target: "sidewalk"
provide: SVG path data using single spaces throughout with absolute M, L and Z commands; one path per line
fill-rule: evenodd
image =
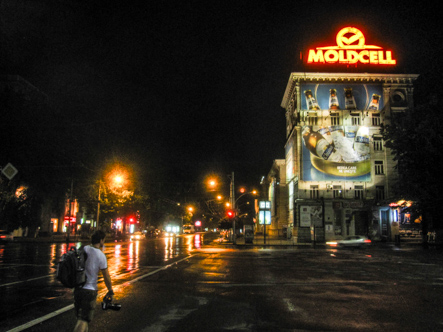
M 13 243 L 14 242 L 19 242 L 26 243 L 30 242 L 57 243 L 65 243 L 67 242 L 67 238 L 65 234 L 64 234 L 59 235 L 46 236 L 38 237 L 40 236 L 34 237 L 14 237 Z M 91 240 L 85 237 L 81 237 L 80 235 L 71 235 L 69 238 L 69 243 L 88 241 Z
M 245 243 L 244 237 L 237 238 L 235 246 L 239 247 L 253 247 L 257 246 L 266 247 L 271 246 L 294 247 L 299 247 L 306 248 L 310 247 L 321 248 L 329 248 L 324 242 L 320 242 L 314 243 L 315 242 L 305 243 L 298 243 L 296 237 L 292 237 L 291 239 L 287 239 L 271 237 L 266 236 L 266 244 L 263 235 L 255 235 L 252 243 Z M 422 243 L 420 238 L 401 238 L 400 243 L 381 241 L 373 241 L 371 246 L 382 247 L 399 247 L 418 248 L 422 247 Z M 213 242 L 223 245 L 230 245 L 234 246 L 233 242 L 231 240 L 224 238 L 218 238 Z M 429 242 L 429 247 L 433 247 L 433 244 Z
M 289 239 L 278 238 L 266 236 L 266 240 L 263 235 L 254 236 L 253 243 L 245 243 L 245 237 L 240 237 L 236 239 L 236 246 L 244 246 L 246 247 L 251 246 L 286 246 L 307 247 L 311 247 L 315 245 L 312 243 L 297 243 L 297 238 L 293 237 Z M 230 245 L 234 245 L 233 242 L 228 239 L 224 238 L 219 238 L 213 241 L 221 244 Z M 317 245 L 324 245 L 324 243 L 317 243 Z

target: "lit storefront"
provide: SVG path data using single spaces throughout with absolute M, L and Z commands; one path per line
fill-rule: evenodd
M 76 199 L 72 200 L 68 199 L 65 202 L 64 222 L 63 223 L 63 232 L 75 233 L 76 232 L 77 224 L 77 219 L 76 217 L 79 210 L 79 208 L 78 203 Z
M 392 185 L 396 176 L 392 153 L 385 147 L 380 131 L 382 123 L 395 120 L 395 116 L 413 105 L 412 86 L 418 75 L 413 74 L 321 73 L 295 72 L 290 75 L 281 106 L 286 110 L 286 132 L 287 142 L 285 147 L 286 173 L 286 185 L 289 191 L 289 224 L 294 224 L 294 235 L 299 243 L 342 238 L 351 235 L 366 235 L 374 239 L 393 240 L 398 233 L 398 225 L 401 217 L 391 204 Z M 329 64 L 355 64 L 359 62 L 369 65 L 380 65 L 391 66 L 396 64 L 394 53 L 375 45 L 366 45 L 364 35 L 359 29 L 349 27 L 338 31 L 336 46 L 321 47 L 308 51 L 307 63 L 311 64 L 322 63 L 323 67 Z

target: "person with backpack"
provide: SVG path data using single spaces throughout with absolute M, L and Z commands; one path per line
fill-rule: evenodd
M 86 277 L 86 282 L 83 287 L 77 287 L 74 291 L 74 303 L 77 321 L 73 332 L 88 331 L 89 324 L 93 317 L 96 304 L 97 295 L 98 291 L 97 282 L 99 271 L 102 273 L 108 292 L 107 296 L 112 302 L 113 294 L 112 283 L 108 269 L 106 256 L 102 251 L 106 234 L 103 231 L 99 230 L 93 233 L 91 237 L 91 245 L 85 246 L 83 249 L 86 255 L 85 267 Z

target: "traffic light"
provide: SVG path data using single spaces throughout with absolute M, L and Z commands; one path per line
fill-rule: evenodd
M 230 219 L 235 217 L 235 212 L 232 210 L 227 210 L 227 211 L 226 213 L 228 218 Z

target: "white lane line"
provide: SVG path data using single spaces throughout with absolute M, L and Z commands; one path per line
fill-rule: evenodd
M 40 279 L 51 277 L 53 275 L 45 275 L 47 276 L 43 276 L 29 279 L 25 280 L 18 281 L 5 284 L 1 284 L 0 287 L 5 287 L 16 284 L 23 283 Z
M 7 332 L 17 332 L 25 330 L 44 321 L 63 313 L 70 310 L 74 308 L 74 304 L 71 304 L 71 305 L 55 311 L 49 314 L 29 322 L 17 327 L 10 330 Z
M 19 332 L 27 329 L 31 327 L 65 312 L 70 310 L 74 308 L 73 304 L 55 311 L 49 314 L 36 319 L 7 331 L 8 332 Z M 144 275 L 140 276 L 121 285 L 116 288 L 131 284 L 168 268 L 183 261 L 192 257 L 197 254 L 194 254 L 164 266 L 148 273 Z M 105 294 L 106 290 L 101 290 L 103 291 L 99 292 Z

